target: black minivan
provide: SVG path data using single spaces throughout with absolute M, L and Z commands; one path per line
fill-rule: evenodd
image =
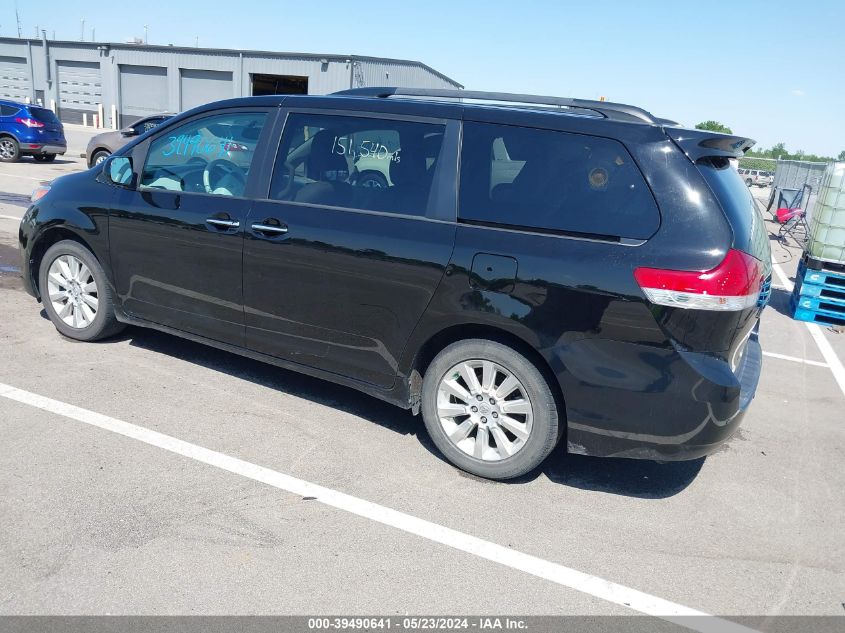
M 421 415 L 433 441 L 451 463 L 478 476 L 511 479 L 537 467 L 563 437 L 571 453 L 665 460 L 693 459 L 711 452 L 734 433 L 755 392 L 761 368 L 758 321 L 769 295 L 771 262 L 767 233 L 747 189 L 730 162 L 754 144 L 749 139 L 685 128 L 635 107 L 605 102 L 463 91 L 368 88 L 325 96 L 276 96 L 243 98 L 209 104 L 174 117 L 87 172 L 64 176 L 36 193 L 22 221 L 19 235 L 25 283 L 63 335 L 86 342 L 108 337 L 127 324 L 150 327 L 361 390 Z

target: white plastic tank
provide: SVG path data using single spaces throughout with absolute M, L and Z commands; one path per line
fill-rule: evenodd
M 808 220 L 810 232 L 810 237 L 807 247 L 808 253 L 813 257 L 820 260 L 845 264 L 845 162 L 835 162 L 828 165 L 822 178 L 813 210 L 812 215 Z

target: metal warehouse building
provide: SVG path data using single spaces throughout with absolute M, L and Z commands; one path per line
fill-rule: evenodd
M 179 112 L 210 101 L 248 95 L 279 94 L 325 94 L 353 87 L 389 85 L 406 87 L 463 88 L 460 84 L 420 62 L 358 56 L 228 50 L 150 45 L 60 41 L 37 39 L 0 38 L 0 98 L 54 105 L 62 122 L 82 123 L 84 113 L 91 119 L 102 105 L 105 127 L 123 127 L 142 117 L 159 112 Z

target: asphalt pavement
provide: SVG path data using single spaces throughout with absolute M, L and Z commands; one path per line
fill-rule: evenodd
M 706 460 L 668 464 L 571 456 L 558 449 L 540 470 L 512 483 L 494 483 L 467 475 L 444 463 L 427 437 L 420 418 L 353 391 L 153 331 L 130 328 L 116 338 L 96 344 L 77 343 L 59 336 L 38 303 L 23 292 L 17 272 L 16 227 L 33 184 L 85 167 L 71 152 L 57 163 L 0 165 L 0 486 L 0 614 L 634 614 L 648 609 L 687 609 L 715 615 L 844 615 L 845 581 L 843 447 L 845 443 L 845 384 L 837 381 L 845 353 L 845 335 L 789 319 L 788 290 L 800 250 L 773 243 L 774 258 L 782 272 L 762 320 L 761 339 L 766 356 L 757 397 L 734 440 Z M 85 131 L 72 143 L 84 149 Z

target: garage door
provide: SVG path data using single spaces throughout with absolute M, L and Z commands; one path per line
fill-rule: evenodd
M 25 58 L 0 56 L 0 98 L 7 99 L 20 102 L 24 102 L 26 98 L 31 96 L 31 89 L 29 75 L 29 71 Z
M 94 62 L 57 61 L 57 68 L 59 105 L 59 117 L 63 122 L 74 123 L 82 123 L 84 113 L 91 114 L 96 112 L 98 104 L 102 103 L 102 86 L 100 68 L 100 63 Z
M 127 65 L 121 65 L 119 69 L 120 73 L 120 125 L 124 127 L 139 119 L 150 115 L 168 111 L 167 69 L 163 67 Z
M 181 91 L 181 110 L 185 110 L 211 102 L 233 97 L 233 76 L 231 72 L 187 69 L 181 69 L 180 73 Z

